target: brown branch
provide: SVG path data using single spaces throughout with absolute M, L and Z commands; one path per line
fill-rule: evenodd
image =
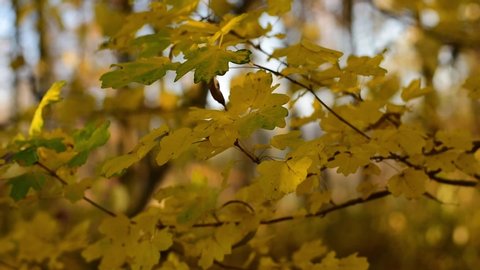
M 234 145 L 250 159 L 255 163 L 260 165 L 261 161 L 258 157 L 251 153 L 241 146 L 238 140 L 238 138 L 234 143 Z
M 366 199 L 361 198 L 357 198 L 349 200 L 343 203 L 329 207 L 314 213 L 307 214 L 303 216 L 287 216 L 266 220 L 260 221 L 259 225 L 268 225 L 292 220 L 296 220 L 304 218 L 323 217 L 332 212 L 343 209 L 360 204 L 379 199 L 387 196 L 391 194 L 388 190 L 382 190 L 384 191 L 379 191 L 372 194 Z M 238 224 L 241 222 L 217 221 L 218 222 L 202 223 L 197 223 L 192 225 L 192 227 L 197 228 L 219 227 L 231 223 Z M 159 223 L 157 226 L 160 229 L 167 228 L 174 229 L 177 227 L 173 225 L 164 225 Z
M 51 176 L 58 181 L 64 186 L 68 186 L 68 182 L 59 176 L 56 172 L 49 168 L 47 166 L 40 162 L 36 162 L 35 164 L 40 167 L 44 170 Z M 84 195 L 82 199 L 89 203 L 91 205 L 105 213 L 113 217 L 117 217 L 117 214 L 107 209 L 91 199 Z
M 406 165 L 411 168 L 418 170 L 423 170 L 427 175 L 432 180 L 439 183 L 448 185 L 468 187 L 476 187 L 478 184 L 478 182 L 469 180 L 461 179 L 446 179 L 437 175 L 443 171 L 440 169 L 433 171 L 428 170 L 425 166 L 417 165 L 412 163 L 408 160 L 408 156 L 402 156 L 395 154 L 391 153 L 391 155 L 386 157 L 378 156 L 371 157 L 371 160 L 377 161 L 377 162 L 385 160 L 392 160 L 400 162 Z
M 387 196 L 391 194 L 388 190 L 379 191 L 372 194 L 366 199 L 358 198 L 352 199 L 341 204 L 335 205 L 331 207 L 318 211 L 318 212 L 305 215 L 303 218 L 319 217 L 323 217 L 330 213 L 338 210 L 347 208 L 358 204 L 362 204 L 371 201 L 379 199 Z M 281 217 L 269 220 L 261 221 L 260 224 L 263 225 L 267 225 L 281 222 L 291 220 L 298 219 L 298 217 L 290 216 Z

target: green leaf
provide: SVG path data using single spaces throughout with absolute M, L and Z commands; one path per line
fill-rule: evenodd
M 110 122 L 106 121 L 100 124 L 96 124 L 93 122 L 89 123 L 85 128 L 74 133 L 73 135 L 75 144 L 74 149 L 78 154 L 73 157 L 69 162 L 68 165 L 72 167 L 83 165 L 86 161 L 90 152 L 96 148 L 101 146 L 105 144 L 108 140 L 110 136 L 108 129 Z
M 122 88 L 130 83 L 135 82 L 147 85 L 151 84 L 159 79 L 163 78 L 168 70 L 173 70 L 177 67 L 176 63 L 171 63 L 168 57 L 155 57 L 151 58 L 143 58 L 133 62 L 112 65 L 119 69 L 108 72 L 102 75 L 100 79 L 102 82 L 102 88 L 112 87 L 113 88 Z
M 64 81 L 60 81 L 54 83 L 47 91 L 43 97 L 35 112 L 30 126 L 29 133 L 30 136 L 35 136 L 40 134 L 44 124 L 42 113 L 44 108 L 50 104 L 60 101 L 60 96 L 61 88 L 67 83 Z
M 45 176 L 42 174 L 26 173 L 19 176 L 9 179 L 7 183 L 11 186 L 10 197 L 17 201 L 18 201 L 26 197 L 27 194 L 31 188 L 38 191 L 40 190 L 45 182 Z
M 161 55 L 161 54 L 172 42 L 170 38 L 170 32 L 162 30 L 157 33 L 148 35 L 141 36 L 137 38 L 132 42 L 132 46 L 138 50 L 138 56 L 141 58 L 153 57 Z
M 218 75 L 224 75 L 229 69 L 228 63 L 231 62 L 238 64 L 244 64 L 250 62 L 250 51 L 244 49 L 236 51 L 232 51 L 217 47 L 218 46 L 210 46 L 197 49 L 185 55 L 187 61 L 178 66 L 175 81 L 179 80 L 182 77 L 188 72 L 195 69 L 194 78 L 194 82 L 197 83 L 201 81 L 210 82 L 212 78 Z
M 37 152 L 37 148 L 32 146 L 14 154 L 12 158 L 12 160 L 16 161 L 19 165 L 24 166 L 30 166 L 36 163 L 39 159 Z
M 57 153 L 66 151 L 67 148 L 63 142 L 63 138 L 44 139 L 42 138 L 36 138 L 29 141 L 28 142 L 32 145 L 38 147 L 43 147 L 55 150 Z

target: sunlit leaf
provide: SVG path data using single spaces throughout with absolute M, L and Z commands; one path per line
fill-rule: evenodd
M 40 103 L 35 111 L 33 118 L 30 125 L 29 134 L 31 136 L 36 136 L 40 134 L 44 124 L 43 115 L 43 111 L 45 107 L 53 103 L 60 101 L 61 97 L 60 98 L 61 88 L 67 83 L 64 81 L 60 81 L 54 83 L 47 91 L 43 97 Z
M 412 81 L 409 85 L 402 90 L 401 96 L 403 100 L 408 101 L 415 98 L 426 95 L 434 90 L 430 87 L 427 87 L 421 88 L 421 79 L 417 79 Z

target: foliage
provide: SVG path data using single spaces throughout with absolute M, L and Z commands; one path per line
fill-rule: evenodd
M 64 101 L 60 97 L 66 82 L 56 82 L 45 94 L 33 114 L 28 134 L 16 129 L 0 147 L 0 202 L 7 208 L 10 225 L 0 237 L 0 257 L 3 264 L 22 269 L 43 268 L 66 269 L 69 258 L 81 256 L 84 268 L 115 269 L 187 269 L 191 268 L 272 269 L 368 269 L 368 258 L 355 253 L 338 255 L 317 238 L 296 243 L 295 251 L 283 256 L 274 254 L 274 240 L 285 236 L 276 226 L 290 222 L 305 225 L 334 211 L 390 196 L 415 200 L 425 197 L 436 199 L 435 192 L 445 186 L 475 187 L 480 179 L 480 140 L 467 130 L 432 129 L 417 115 L 416 104 L 428 101 L 435 88 L 424 79 L 416 78 L 402 87 L 396 74 L 388 72 L 382 65 L 384 53 L 371 56 L 348 56 L 344 62 L 342 52 L 323 47 L 308 38 L 275 49 L 271 54 L 262 49 L 259 39 L 269 37 L 284 38 L 259 22 L 262 14 L 282 16 L 290 10 L 292 1 L 271 1 L 252 12 L 237 15 L 232 12 L 219 13 L 218 3 L 228 1 L 208 1 L 210 7 L 199 1 L 152 1 L 148 10 L 129 14 L 116 29 L 107 24 L 109 40 L 101 46 L 130 56 L 128 61 L 114 65 L 100 77 L 102 88 L 117 88 L 118 95 L 106 98 L 104 108 L 86 123 L 63 122 L 65 115 L 76 118 L 72 106 L 61 105 L 76 99 L 66 94 Z M 150 186 L 144 192 L 149 203 L 134 215 L 104 197 L 130 172 L 153 161 L 157 168 L 171 171 L 173 182 Z M 162 88 L 161 103 L 153 114 L 143 118 L 143 88 L 158 81 L 163 85 L 178 81 L 186 86 L 183 94 L 176 96 Z M 325 178 L 326 173 L 347 176 L 361 176 L 360 181 L 351 183 L 358 196 L 339 203 L 332 199 L 333 194 Z M 114 147 L 115 137 L 124 136 L 116 127 L 116 116 L 126 122 L 135 123 L 141 138 L 119 150 Z M 188 103 L 189 94 L 199 88 L 211 94 L 222 106 L 218 108 L 194 107 Z M 255 166 L 255 173 L 244 183 L 236 186 L 231 177 L 239 163 Z M 473 76 L 466 79 L 465 86 L 473 102 L 478 98 L 478 80 Z M 312 108 L 310 115 L 299 116 L 295 106 L 310 98 Z M 256 58 L 256 54 L 266 54 L 269 61 L 279 62 L 279 69 L 274 69 Z M 318 136 L 307 139 L 305 127 L 312 124 L 321 129 Z M 59 207 L 73 216 L 69 220 L 56 219 L 53 210 Z M 222 168 L 212 175 L 205 170 L 192 168 L 192 163 L 208 168 L 216 164 Z M 292 198 L 297 202 L 289 211 L 282 209 L 281 204 Z M 253 146 L 250 139 L 261 134 L 266 140 Z M 151 27 L 154 34 L 143 34 L 138 30 L 146 26 Z M 326 102 L 321 95 L 326 92 L 334 97 L 332 102 Z M 198 16 L 202 8 L 210 8 L 207 17 Z M 45 198 L 55 198 L 55 202 L 45 208 Z M 237 149 L 244 159 L 231 155 L 232 149 Z M 79 214 L 90 207 L 99 213 Z M 242 70 L 232 70 L 233 63 Z M 184 170 L 191 173 L 174 173 Z

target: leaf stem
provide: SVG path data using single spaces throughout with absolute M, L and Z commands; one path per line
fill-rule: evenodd
M 251 153 L 241 146 L 238 140 L 238 138 L 234 143 L 234 145 L 250 159 L 255 163 L 258 164 L 262 163 L 261 162 L 261 160 L 253 154 Z

